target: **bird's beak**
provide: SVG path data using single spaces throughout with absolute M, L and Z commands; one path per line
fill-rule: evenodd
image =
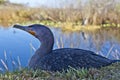
M 28 26 L 24 26 L 18 25 L 17 24 L 13 26 L 13 28 L 17 28 L 25 31 L 35 36 L 35 31 L 31 30 L 30 30 Z
M 27 31 L 26 30 L 27 26 L 24 26 L 18 25 L 17 24 L 13 26 L 13 28 L 17 28 L 23 30 Z

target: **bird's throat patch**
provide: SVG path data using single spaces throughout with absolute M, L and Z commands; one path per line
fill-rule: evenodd
M 35 32 L 31 30 L 27 31 L 31 34 L 35 36 Z

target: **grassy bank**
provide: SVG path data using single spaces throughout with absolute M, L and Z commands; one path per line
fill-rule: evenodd
M 82 80 L 80 79 L 89 80 L 119 80 L 120 76 L 120 63 L 116 63 L 109 66 L 105 67 L 104 67 L 100 69 L 90 69 L 88 70 L 84 69 L 80 69 L 78 70 L 71 68 L 65 73 L 64 71 L 62 72 L 51 72 L 40 70 L 34 71 L 26 69 L 24 69 L 20 71 L 11 72 L 7 72 L 4 74 L 0 74 L 0 79 L 5 80 L 79 80 L 77 79 Z

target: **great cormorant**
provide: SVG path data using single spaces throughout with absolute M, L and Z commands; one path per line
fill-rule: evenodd
M 41 69 L 51 71 L 59 71 L 66 70 L 70 67 L 77 68 L 75 69 L 80 68 L 98 68 L 110 65 L 111 64 L 118 61 L 119 60 L 111 60 L 100 55 L 98 55 L 91 51 L 81 49 L 73 48 L 62 48 L 53 50 L 54 41 L 54 37 L 53 34 L 49 28 L 43 25 L 37 24 L 32 24 L 34 25 L 24 26 L 18 25 L 14 25 L 14 29 L 15 28 L 21 29 L 28 32 L 37 38 L 41 43 L 41 45 L 35 53 L 31 58 L 30 62 L 29 63 L 29 67 L 35 70 L 37 69 Z

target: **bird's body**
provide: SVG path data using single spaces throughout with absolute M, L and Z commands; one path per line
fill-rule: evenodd
M 114 61 L 111 60 L 96 54 L 94 52 L 80 49 L 70 48 L 60 48 L 62 49 L 58 49 L 54 50 L 47 55 L 41 58 L 40 58 L 38 54 L 35 54 L 32 58 L 32 59 L 29 64 L 30 67 L 36 69 L 40 69 L 52 71 L 62 71 L 63 69 L 66 70 L 70 67 L 77 68 L 98 68 L 109 65 L 110 64 Z
M 15 25 L 14 27 L 24 30 L 30 33 L 40 40 L 41 41 L 41 45 L 40 47 L 35 53 L 32 57 L 29 63 L 29 67 L 36 70 L 37 69 L 41 69 L 51 71 L 59 71 L 66 70 L 70 67 L 77 68 L 98 68 L 106 66 L 111 64 L 118 61 L 112 60 L 111 60 L 100 55 L 98 55 L 91 51 L 81 49 L 73 48 L 64 48 L 53 50 L 51 49 L 53 49 L 54 39 L 53 35 L 50 29 L 43 25 L 35 24 L 33 25 L 32 25 L 25 27 L 19 25 Z

